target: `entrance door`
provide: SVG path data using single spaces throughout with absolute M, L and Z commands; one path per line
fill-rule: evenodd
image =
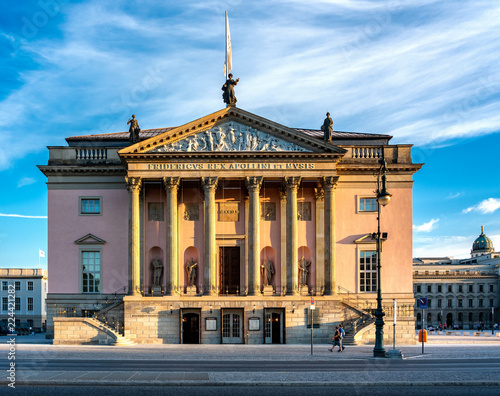
M 446 317 L 446 320 L 447 328 L 450 329 L 452 328 L 453 320 L 453 315 L 450 313 L 448 313 Z
M 239 294 L 240 290 L 240 247 L 220 247 L 220 278 L 221 294 Z
M 182 317 L 182 327 L 183 335 L 182 339 L 184 344 L 200 344 L 200 327 L 199 314 L 195 313 L 185 313 Z
M 265 316 L 264 343 L 280 344 L 284 343 L 284 311 L 281 309 L 271 309 L 265 309 Z
M 229 343 L 238 344 L 243 343 L 243 315 L 242 311 L 238 310 L 223 310 L 222 321 L 222 343 Z

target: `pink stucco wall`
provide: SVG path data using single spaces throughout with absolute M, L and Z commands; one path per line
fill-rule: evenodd
M 75 241 L 90 233 L 107 242 L 102 247 L 102 273 L 101 284 L 103 293 L 113 293 L 128 285 L 128 191 L 123 189 L 83 190 L 48 190 L 48 269 L 50 276 L 49 293 L 81 293 L 80 277 L 79 248 Z M 88 216 L 79 216 L 79 199 L 83 196 L 102 196 L 102 215 Z
M 274 257 L 270 257 L 270 259 L 273 263 L 275 268 L 275 273 L 272 279 L 272 283 L 276 290 L 281 290 L 281 249 L 280 244 L 281 238 L 280 205 L 280 199 L 279 190 L 275 188 L 266 188 L 266 183 L 264 183 L 260 193 L 260 200 L 261 204 L 265 202 L 273 202 L 276 206 L 276 221 L 260 221 L 260 242 L 261 254 L 260 256 L 261 264 L 263 264 L 266 257 L 274 255 Z
M 298 255 L 299 261 L 303 255 L 309 261 L 311 261 L 308 275 L 310 288 L 315 289 L 316 285 L 316 210 L 314 192 L 313 188 L 308 188 L 300 187 L 297 193 L 297 203 L 306 202 L 311 203 L 311 220 L 307 221 L 303 220 L 299 220 L 297 224 L 298 236 L 298 247 L 299 251 Z

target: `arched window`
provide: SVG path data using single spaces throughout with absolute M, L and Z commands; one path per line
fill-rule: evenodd
M 474 313 L 470 312 L 468 318 L 469 316 L 469 322 L 473 322 L 473 314 Z
M 427 323 L 430 324 L 432 319 L 432 317 L 431 313 L 428 313 L 427 316 Z
M 417 322 L 421 322 L 422 318 L 421 317 L 421 313 L 417 313 Z
M 481 312 L 479 314 L 479 320 L 480 322 L 484 321 L 484 314 L 485 313 Z

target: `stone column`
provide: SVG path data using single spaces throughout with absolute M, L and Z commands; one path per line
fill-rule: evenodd
M 141 295 L 140 284 L 140 263 L 141 259 L 140 244 L 140 216 L 139 197 L 142 181 L 140 177 L 125 177 L 129 194 L 129 203 L 130 207 L 129 214 L 129 221 L 131 232 L 131 245 L 130 252 L 131 256 L 129 260 L 129 294 L 134 295 Z
M 297 210 L 297 193 L 299 185 L 300 185 L 301 177 L 286 177 L 285 179 L 287 196 L 287 225 L 286 229 L 287 245 L 287 294 L 299 295 L 298 284 L 298 238 L 297 227 L 298 223 Z
M 325 233 L 324 228 L 325 230 L 324 204 L 325 192 L 322 187 L 319 187 L 314 190 L 316 207 L 316 285 L 315 290 L 317 295 L 322 295 L 324 292 L 324 263 L 325 251 L 324 247 Z
M 324 210 L 325 214 L 324 218 L 325 240 L 324 244 L 325 248 L 324 262 L 325 290 L 325 295 L 332 295 L 337 293 L 336 286 L 336 258 L 335 225 L 335 191 L 338 181 L 338 177 L 331 176 L 323 178 L 323 184 L 325 192 L 325 206 Z
M 166 282 L 165 295 L 174 295 L 178 286 L 178 269 L 179 265 L 178 254 L 178 234 L 177 219 L 178 211 L 177 194 L 180 180 L 176 177 L 164 177 L 163 182 L 166 192 L 166 235 L 167 239 L 166 244 L 166 265 L 165 269 L 166 273 Z
M 244 243 L 244 275 L 245 273 L 244 291 L 245 292 L 241 294 L 248 295 L 249 279 L 249 269 L 247 263 L 249 262 L 248 259 L 249 243 L 248 238 L 245 238 Z M 245 195 L 244 200 L 244 205 L 245 219 L 244 217 L 245 225 L 245 235 L 249 235 L 248 231 L 249 229 L 249 199 L 248 195 Z
M 248 262 L 249 272 L 248 295 L 257 295 L 261 294 L 260 283 L 260 203 L 259 196 L 263 178 L 261 177 L 247 177 L 246 184 L 249 194 L 249 215 L 248 238 Z
M 287 246 L 286 231 L 287 219 L 286 204 L 287 202 L 286 189 L 282 189 L 280 192 L 280 231 L 281 247 L 280 245 L 281 259 L 281 295 L 285 295 L 287 287 Z
M 204 294 L 213 295 L 218 295 L 219 284 L 218 286 L 217 266 L 216 259 L 217 255 L 216 248 L 216 220 L 215 197 L 215 193 L 217 188 L 218 178 L 216 177 L 202 177 L 202 184 L 205 196 L 204 205 L 204 247 L 205 251 L 204 258 L 204 283 L 203 290 Z

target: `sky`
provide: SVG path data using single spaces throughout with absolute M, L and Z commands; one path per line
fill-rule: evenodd
M 245 1 L 241 0 L 126 1 L 116 0 L 28 0 L 6 3 L 0 16 L 0 175 L 3 185 L 0 197 L 0 267 L 38 267 L 40 250 L 47 251 L 47 196 L 45 176 L 35 166 L 48 163 L 48 146 L 64 146 L 68 136 L 129 130 L 125 122 L 135 113 L 142 129 L 177 126 L 224 108 L 220 88 L 224 81 L 224 12 L 228 11 L 233 53 L 233 75 L 240 80 L 237 89 L 238 107 L 290 127 L 319 129 L 327 110 L 332 114 L 335 130 L 390 134 L 392 144 L 413 144 L 413 162 L 426 164 L 414 177 L 414 204 L 413 209 L 414 257 L 444 256 L 469 257 L 471 247 L 482 226 L 500 251 L 500 178 L 498 174 L 500 147 L 500 3 L 496 1 L 414 0 L 410 1 L 292 0 Z M 40 259 L 42 268 L 46 268 L 46 257 Z

